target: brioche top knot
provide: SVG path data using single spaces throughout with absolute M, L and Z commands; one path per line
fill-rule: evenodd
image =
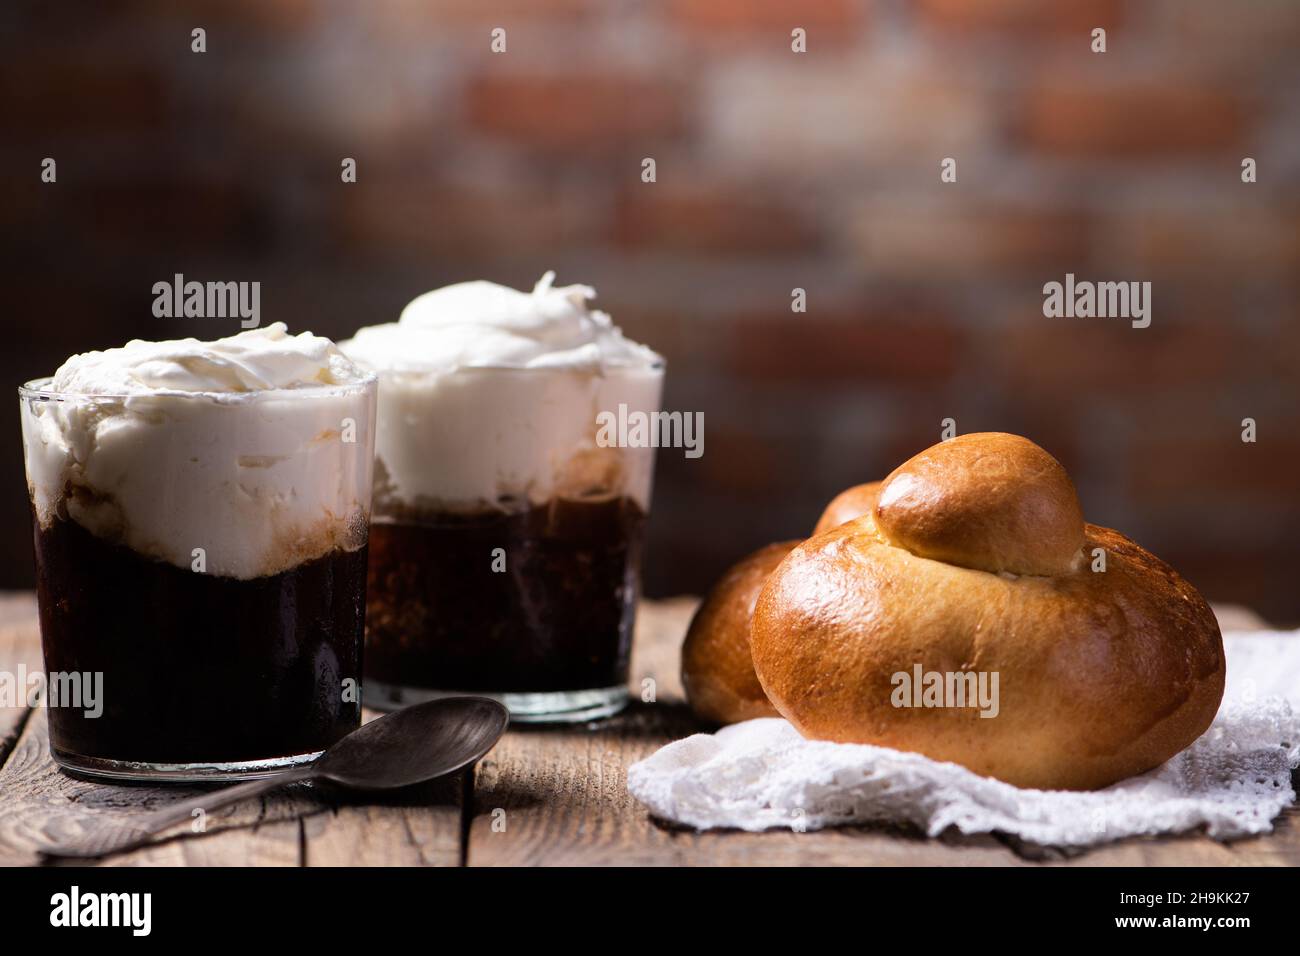
M 875 523 L 885 541 L 919 556 L 992 573 L 1050 576 L 1064 574 L 1075 568 L 1085 539 L 1084 520 L 1074 485 L 1060 463 L 1036 444 L 1022 437 L 1003 433 L 971 433 L 937 444 L 918 454 L 894 470 L 882 484 L 874 512 Z

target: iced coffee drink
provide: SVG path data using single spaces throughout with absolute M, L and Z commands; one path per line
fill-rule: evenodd
M 52 753 L 68 769 L 92 775 L 177 780 L 264 774 L 308 760 L 358 725 L 376 382 L 326 339 L 307 333 L 291 336 L 278 324 L 215 341 L 132 342 L 121 348 L 72 356 L 52 377 L 20 388 L 26 471 L 32 508 L 42 642 L 47 673 L 102 674 L 103 713 L 68 707 L 48 708 Z
M 659 405 L 664 362 L 654 352 L 625 338 L 606 314 L 592 307 L 593 290 L 585 286 L 554 287 L 549 273 L 530 294 L 485 282 L 468 282 L 426 293 L 409 304 L 397 322 L 363 329 L 340 348 L 380 376 L 375 492 L 370 548 L 365 701 L 380 708 L 462 691 L 504 699 L 516 720 L 580 720 L 613 713 L 624 705 L 642 542 L 650 498 L 653 448 L 600 440 L 600 414 L 624 410 L 653 415 Z

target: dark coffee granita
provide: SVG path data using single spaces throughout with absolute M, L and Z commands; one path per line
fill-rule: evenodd
M 48 709 L 52 749 L 75 764 L 113 763 L 188 764 L 240 763 L 319 752 L 360 725 L 360 705 L 354 692 L 345 700 L 344 681 L 360 682 L 367 550 L 336 550 L 273 575 L 240 580 L 184 569 L 98 538 L 70 520 L 57 519 L 43 528 L 34 521 L 37 582 L 46 672 L 102 673 L 103 713 L 93 718 L 73 706 Z
M 366 650 L 367 702 L 388 707 L 403 699 L 392 688 L 520 694 L 535 694 L 621 687 L 626 684 L 645 514 L 629 497 L 590 501 L 557 499 L 515 511 L 494 510 L 468 514 L 403 511 L 371 525 Z

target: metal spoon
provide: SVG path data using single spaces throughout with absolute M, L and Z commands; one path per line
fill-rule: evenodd
M 401 788 L 445 776 L 469 766 L 488 753 L 504 733 L 508 723 L 508 708 L 495 700 L 479 697 L 453 697 L 433 700 L 386 714 L 343 737 L 312 763 L 263 779 L 254 780 L 205 794 L 147 814 L 130 823 L 106 827 L 103 832 L 73 843 L 42 847 L 42 854 L 55 857 L 94 858 L 138 847 L 157 834 L 192 817 L 195 810 L 207 812 L 298 782 L 325 781 L 355 791 L 379 791 Z

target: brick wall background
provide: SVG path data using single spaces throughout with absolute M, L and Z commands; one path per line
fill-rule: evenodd
M 0 364 L 10 384 L 51 372 L 68 353 L 144 337 L 230 334 L 212 320 L 155 320 L 150 285 L 169 276 L 261 280 L 263 319 L 336 336 L 394 316 L 415 293 L 476 276 L 527 287 L 548 267 L 564 282 L 590 282 L 624 329 L 668 357 L 667 406 L 706 414 L 705 457 L 661 451 L 645 585 L 650 595 L 702 590 L 730 561 L 766 541 L 807 533 L 826 499 L 936 441 L 945 416 L 962 432 L 995 429 L 1026 433 L 1058 456 L 1075 476 L 1090 521 L 1116 526 L 1176 565 L 1213 599 L 1248 602 L 1279 620 L 1300 620 L 1300 410 L 1297 406 L 1300 319 L 1300 4 L 1289 0 L 913 0 L 496 0 L 234 0 L 45 1 L 0 8 L 0 240 L 7 344 Z M 1069 272 L 1088 279 L 1153 281 L 1153 325 L 1142 331 L 1114 319 L 1044 319 L 1041 286 Z M 0 416 L 0 586 L 28 586 L 32 580 L 16 416 Z M 58 159 L 58 185 L 38 182 L 42 157 Z M 359 183 L 339 183 L 342 157 L 358 159 Z M 1089 52 L 1091 28 L 1107 29 L 1109 53 Z M 1258 419 L 1258 444 L 1240 442 L 1240 420 Z M 190 53 L 190 29 L 206 28 L 208 53 Z M 790 313 L 791 288 L 807 289 L 808 313 Z M 939 161 L 957 158 L 958 182 L 940 183 Z M 808 30 L 808 53 L 790 52 L 791 28 Z M 1242 157 L 1258 160 L 1259 182 L 1240 182 Z M 507 29 L 507 53 L 489 52 L 490 29 Z M 640 182 L 641 158 L 656 158 L 658 182 Z

